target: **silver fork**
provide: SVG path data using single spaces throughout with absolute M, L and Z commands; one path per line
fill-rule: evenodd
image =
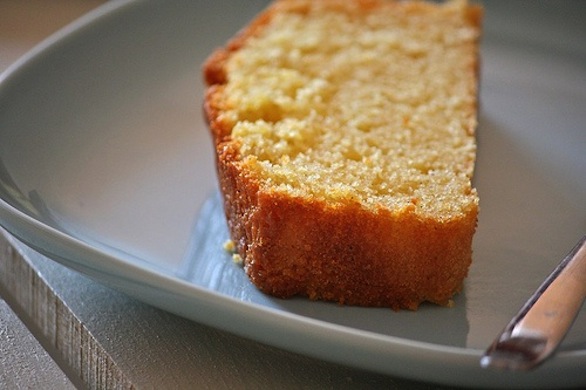
M 586 236 L 584 236 L 541 285 L 486 351 L 480 361 L 481 367 L 508 370 L 530 370 L 538 366 L 554 353 L 573 323 L 586 297 Z

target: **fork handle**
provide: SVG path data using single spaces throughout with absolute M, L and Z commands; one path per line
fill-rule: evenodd
M 510 370 L 528 370 L 536 367 L 549 357 L 557 348 L 570 328 L 580 309 L 586 297 L 586 236 L 584 236 L 542 284 L 489 348 L 481 359 L 481 366 Z

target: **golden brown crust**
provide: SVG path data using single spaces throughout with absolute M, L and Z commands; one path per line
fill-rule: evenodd
M 307 295 L 311 298 L 330 300 L 352 305 L 389 306 L 396 308 L 416 308 L 419 303 L 425 300 L 445 305 L 461 285 L 471 260 L 471 230 L 475 224 L 475 215 L 469 215 L 468 220 L 452 221 L 446 223 L 430 220 L 421 220 L 411 213 L 393 214 L 385 210 L 373 213 L 354 204 L 332 207 L 321 202 L 305 202 L 269 193 L 260 193 L 257 200 L 258 208 L 251 220 L 254 245 L 248 248 L 247 258 L 253 259 L 247 263 L 247 271 L 253 282 L 266 292 L 278 296 Z
M 408 210 L 390 211 L 381 208 L 375 211 L 368 210 L 353 202 L 333 205 L 321 201 L 293 198 L 268 189 L 261 189 L 260 180 L 239 157 L 238 146 L 230 137 L 233 124 L 221 114 L 226 109 L 223 88 L 226 78 L 224 65 L 229 56 L 265 25 L 282 6 L 302 12 L 310 2 L 281 0 L 270 7 L 225 47 L 215 52 L 204 65 L 204 77 L 209 86 L 204 107 L 216 149 L 216 165 L 230 233 L 244 262 L 246 271 L 253 283 L 263 292 L 282 298 L 300 295 L 352 305 L 415 309 L 424 301 L 446 305 L 455 293 L 460 290 L 471 261 L 472 238 L 476 227 L 477 209 L 473 208 L 457 219 L 442 221 L 422 217 Z M 351 4 L 365 9 L 390 3 L 378 0 L 358 0 L 354 1 L 322 0 L 323 4 L 341 6 Z M 470 8 L 469 16 L 472 23 L 480 23 L 480 8 Z M 414 7 L 423 6 L 415 2 Z

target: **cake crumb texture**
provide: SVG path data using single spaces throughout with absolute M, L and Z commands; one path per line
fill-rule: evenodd
M 205 108 L 216 149 L 218 174 L 231 235 L 251 280 L 264 292 L 281 297 L 301 295 L 345 304 L 415 309 L 425 300 L 447 306 L 467 275 L 478 210 L 478 196 L 471 184 L 476 151 L 478 47 L 482 10 L 461 0 L 438 4 L 413 1 L 357 0 L 283 0 L 275 2 L 223 48 L 213 54 L 203 68 L 208 87 Z

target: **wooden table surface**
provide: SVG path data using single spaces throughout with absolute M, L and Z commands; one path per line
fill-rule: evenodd
M 0 228 L 0 361 L 0 389 L 135 388 L 139 389 L 228 388 L 336 388 L 435 389 L 439 386 L 408 381 L 328 363 L 267 346 L 184 319 L 144 304 L 95 282 L 48 259 L 22 244 Z M 0 0 L 0 71 L 6 69 L 15 60 L 47 36 L 102 2 L 94 0 Z

